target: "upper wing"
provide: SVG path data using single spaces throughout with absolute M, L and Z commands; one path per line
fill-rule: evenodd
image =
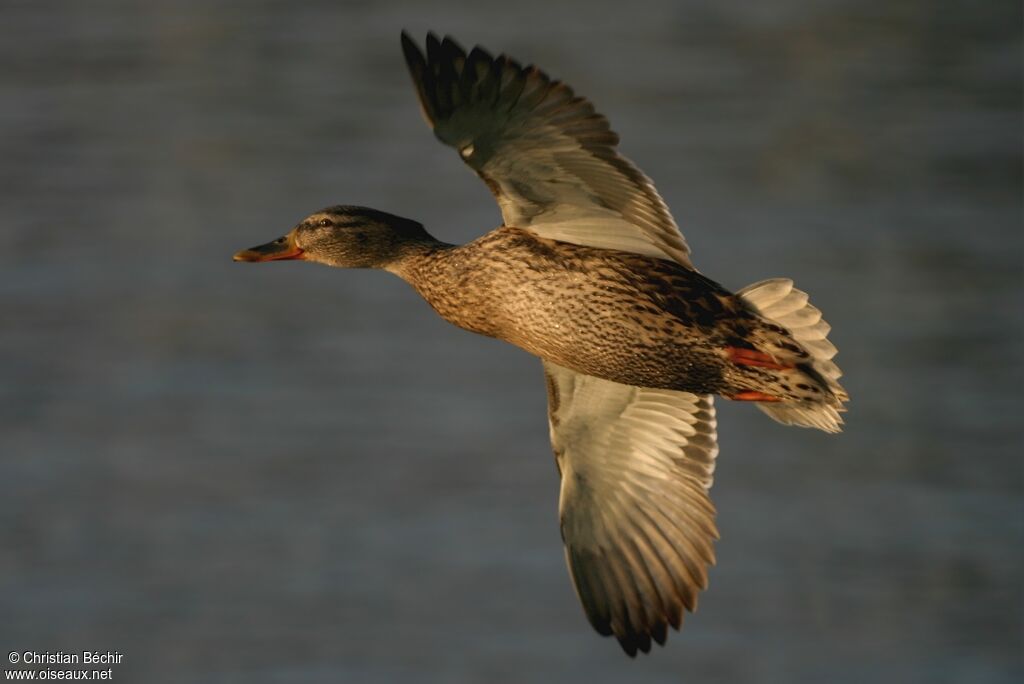
M 684 607 L 693 612 L 697 604 L 697 591 L 707 586 L 706 566 L 714 563 L 713 541 L 719 537 L 714 522 L 715 510 L 708 496 L 717 452 L 715 413 L 710 396 L 627 386 L 588 376 L 545 362 L 548 387 L 551 439 L 561 477 L 560 518 L 567 560 L 576 591 L 592 625 L 603 635 L 614 634 L 628 655 L 649 651 L 651 638 L 663 645 L 668 626 L 680 627 Z
M 692 268 L 688 248 L 668 210 L 649 179 L 615 149 L 619 138 L 585 98 L 577 97 L 567 85 L 553 80 L 534 66 L 523 67 L 504 55 L 494 58 L 478 46 L 468 54 L 449 37 L 440 42 L 433 34 L 427 34 L 426 57 L 403 31 L 402 44 L 425 117 L 440 140 L 456 148 L 465 162 L 481 176 L 495 195 L 507 225 L 526 228 L 543 237 L 583 245 L 622 250 L 675 261 Z

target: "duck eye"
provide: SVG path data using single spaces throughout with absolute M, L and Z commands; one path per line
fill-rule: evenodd
M 332 225 L 332 221 L 330 219 L 324 218 L 319 221 L 319 225 L 324 227 L 328 227 Z

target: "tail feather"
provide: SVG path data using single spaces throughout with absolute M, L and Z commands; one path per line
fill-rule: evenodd
M 826 338 L 832 327 L 823 320 L 821 311 L 809 303 L 809 295 L 795 288 L 792 279 L 777 278 L 764 281 L 747 286 L 737 293 L 757 309 L 762 316 L 786 328 L 792 336 L 811 356 L 810 366 L 826 383 L 830 396 L 823 402 L 793 401 L 757 403 L 758 408 L 782 424 L 817 428 L 829 432 L 839 432 L 843 423 L 840 413 L 846 409 L 841 405 L 850 398 L 838 381 L 843 374 L 832 359 L 837 353 L 837 348 Z

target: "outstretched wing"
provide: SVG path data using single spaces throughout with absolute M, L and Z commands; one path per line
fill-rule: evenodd
M 615 635 L 628 655 L 649 651 L 652 639 L 663 645 L 669 625 L 679 629 L 685 609 L 696 610 L 698 591 L 707 586 L 707 566 L 714 563 L 713 542 L 718 536 L 709 494 L 717 451 L 715 411 L 710 396 L 634 387 L 594 378 L 545 362 L 548 390 L 551 439 L 561 477 L 560 518 L 566 556 L 576 592 L 592 625 L 601 635 Z
M 528 229 L 543 237 L 576 244 L 623 250 L 676 261 L 692 269 L 688 248 L 668 210 L 649 179 L 628 160 L 616 152 L 618 137 L 587 99 L 575 95 L 572 89 L 532 66 L 523 67 L 504 55 L 494 58 L 478 46 L 468 54 L 448 36 L 441 42 L 432 33 L 427 36 L 425 56 L 403 31 L 402 45 L 424 114 L 439 140 L 457 149 L 465 162 L 478 173 L 495 195 L 507 225 Z

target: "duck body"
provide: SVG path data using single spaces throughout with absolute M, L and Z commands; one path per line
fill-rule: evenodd
M 786 330 L 764 319 L 746 301 L 696 271 L 670 261 L 629 252 L 588 247 L 542 238 L 526 230 L 505 225 L 464 246 L 438 244 L 433 248 L 414 252 L 385 267 L 409 282 L 441 317 L 466 330 L 507 341 L 542 359 L 576 371 L 626 385 L 742 397 L 744 392 L 759 392 L 763 398 L 811 400 L 826 389 L 811 367 L 799 368 L 808 356 Z M 761 366 L 742 362 L 761 358 Z
M 559 522 L 570 578 L 589 622 L 599 634 L 615 637 L 630 657 L 664 643 L 669 628 L 680 629 L 686 611 L 694 611 L 714 560 L 715 509 L 709 495 L 718 453 L 715 395 L 747 401 L 780 423 L 840 432 L 846 394 L 823 315 L 788 278 L 765 280 L 733 293 L 695 270 L 687 243 L 650 179 L 616 150 L 618 137 L 590 102 L 539 69 L 477 47 L 467 53 L 454 40 L 428 35 L 425 52 L 403 33 L 402 48 L 425 119 L 439 140 L 453 148 L 495 195 L 504 225 L 461 247 L 440 242 L 415 221 L 365 207 L 338 205 L 310 214 L 282 238 L 236 253 L 236 262 L 302 260 L 342 268 L 378 268 L 407 280 L 443 318 L 469 331 L 504 340 L 542 359 L 551 443 L 560 477 Z

